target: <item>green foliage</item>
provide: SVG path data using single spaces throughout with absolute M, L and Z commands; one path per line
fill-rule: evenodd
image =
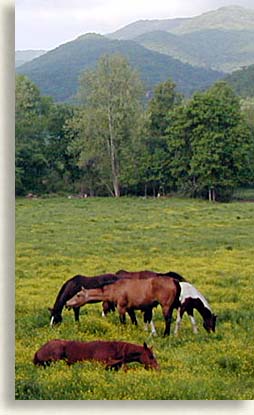
M 43 189 L 43 180 L 45 176 L 47 167 L 47 161 L 45 156 L 46 120 L 46 115 L 51 104 L 50 99 L 41 97 L 39 89 L 25 76 L 17 76 L 16 83 L 16 169 L 17 185 L 16 190 L 18 194 L 33 190 L 40 191 Z
M 16 223 L 16 400 L 87 400 L 91 399 L 124 400 L 178 400 L 195 399 L 218 400 L 222 399 L 245 400 L 254 399 L 253 346 L 254 321 L 253 310 L 253 203 L 210 204 L 204 201 L 175 198 L 146 199 L 138 198 L 90 198 L 79 200 L 60 198 L 30 200 L 18 198 L 17 202 Z M 152 338 L 149 332 L 144 331 L 141 312 L 137 312 L 139 327 L 133 327 L 128 319 L 125 327 L 121 327 L 117 313 L 110 314 L 105 320 L 101 316 L 101 304 L 90 304 L 81 309 L 80 324 L 74 324 L 73 312 L 63 311 L 63 324 L 53 329 L 49 328 L 49 314 L 47 308 L 53 305 L 58 291 L 64 282 L 75 274 L 96 275 L 106 272 L 114 272 L 121 268 L 132 270 L 149 269 L 164 272 L 172 270 L 180 273 L 195 285 L 209 301 L 213 311 L 218 315 L 218 324 L 215 333 L 209 335 L 203 328 L 199 313 L 195 314 L 199 330 L 197 335 L 192 334 L 190 321 L 185 315 L 178 337 L 162 338 L 164 325 L 160 306 L 154 310 L 154 321 L 159 335 Z M 122 340 L 141 344 L 145 341 L 152 347 L 160 364 L 160 371 L 147 371 L 138 364 L 129 364 L 129 371 L 107 372 L 100 364 L 92 362 L 78 363 L 68 368 L 64 362 L 58 362 L 46 369 L 35 367 L 32 362 L 34 353 L 43 344 L 53 338 L 73 339 L 87 341 L 99 339 Z
M 42 97 L 38 88 L 26 76 L 18 75 L 16 81 L 16 179 L 16 194 L 37 193 L 54 192 L 71 188 L 71 183 L 78 178 L 78 171 L 71 155 L 68 154 L 67 147 L 70 143 L 69 137 L 65 135 L 65 124 L 73 115 L 74 110 L 70 105 L 54 104 L 50 97 Z
M 241 97 L 245 98 L 252 97 L 254 96 L 254 65 L 250 65 L 234 72 L 226 77 L 225 79 L 231 86 L 234 89 L 235 93 Z
M 84 72 L 80 79 L 80 88 L 78 93 L 79 101 L 84 105 L 83 120 L 80 111 L 78 117 L 78 127 L 79 133 L 77 139 L 80 146 L 80 156 L 79 160 L 86 168 L 87 175 L 90 176 L 90 183 L 94 175 L 95 169 L 99 176 L 99 181 L 107 183 L 112 189 L 111 193 L 116 196 L 120 196 L 120 178 L 122 166 L 130 161 L 128 156 L 131 152 L 131 144 L 135 139 L 138 124 L 141 111 L 141 99 L 143 92 L 142 84 L 137 73 L 130 66 L 126 59 L 120 55 L 103 56 L 98 63 L 96 70 Z
M 229 196 L 233 189 L 238 184 L 250 181 L 251 175 L 251 156 L 253 149 L 253 141 L 246 123 L 241 115 L 239 99 L 234 94 L 230 87 L 224 81 L 216 84 L 204 93 L 198 93 L 180 110 L 176 109 L 169 121 L 170 125 L 168 129 L 169 149 L 172 159 L 172 174 L 176 181 L 177 186 L 190 191 L 193 195 L 199 194 L 212 188 L 219 197 L 224 198 Z

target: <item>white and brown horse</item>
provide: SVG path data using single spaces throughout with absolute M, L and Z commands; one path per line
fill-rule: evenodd
M 177 334 L 181 324 L 182 318 L 185 312 L 189 315 L 193 330 L 194 333 L 197 333 L 197 325 L 193 314 L 194 308 L 199 312 L 203 319 L 203 327 L 210 333 L 211 331 L 215 332 L 216 320 L 217 316 L 211 312 L 211 308 L 208 302 L 202 294 L 191 284 L 187 282 L 180 282 L 181 291 L 180 293 L 179 300 L 180 304 L 177 310 L 177 316 L 175 329 L 174 334 Z

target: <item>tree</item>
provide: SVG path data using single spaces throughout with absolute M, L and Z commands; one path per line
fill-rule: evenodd
M 46 124 L 47 114 L 52 103 L 51 99 L 47 97 L 41 97 L 39 89 L 25 76 L 19 75 L 16 79 L 16 193 L 23 194 L 29 191 L 37 192 L 42 190 L 44 187 L 43 181 L 45 177 L 47 169 L 47 161 L 45 153 L 47 129 Z
M 154 88 L 153 96 L 148 105 L 147 112 L 148 117 L 145 141 L 143 143 L 145 149 L 143 153 L 143 179 L 145 183 L 146 192 L 151 186 L 152 194 L 154 195 L 158 192 L 162 192 L 167 188 L 170 181 L 169 170 L 168 165 L 169 161 L 169 157 L 166 134 L 166 130 L 168 126 L 168 113 L 175 107 L 179 105 L 182 99 L 181 95 L 175 91 L 176 86 L 170 79 L 165 82 L 161 83 Z
M 191 100 L 178 111 L 171 114 L 171 124 L 168 129 L 168 143 L 171 156 L 170 168 L 178 186 L 188 191 L 193 195 L 206 193 L 212 201 L 218 197 L 223 198 L 232 193 L 233 188 L 238 184 L 244 182 L 250 171 L 251 135 L 248 127 L 241 114 L 239 99 L 225 82 L 218 82 L 205 92 L 196 93 Z
M 105 56 L 100 59 L 95 70 L 85 72 L 80 79 L 80 86 L 78 94 L 79 99 L 85 110 L 85 124 L 80 132 L 80 136 L 83 142 L 83 162 L 87 162 L 93 158 L 99 162 L 103 167 L 104 175 L 103 180 L 108 181 L 108 174 L 110 174 L 113 187 L 113 193 L 116 197 L 120 195 L 121 180 L 121 170 L 126 160 L 127 149 L 129 144 L 133 138 L 141 109 L 140 104 L 140 100 L 143 93 L 143 88 L 138 75 L 130 66 L 125 58 L 119 55 L 113 55 L 111 56 Z

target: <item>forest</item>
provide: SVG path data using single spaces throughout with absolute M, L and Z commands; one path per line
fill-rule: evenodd
M 111 196 L 118 197 L 124 195 L 155 196 L 175 193 L 212 200 L 230 200 L 235 189 L 241 186 L 251 186 L 254 178 L 254 99 L 241 99 L 226 81 L 217 81 L 207 89 L 195 93 L 190 97 L 186 98 L 177 91 L 174 83 L 171 79 L 156 85 L 153 91 L 148 94 L 138 74 L 131 66 L 126 58 L 119 54 L 102 56 L 94 69 L 85 70 L 80 76 L 78 93 L 73 103 L 55 103 L 51 97 L 42 95 L 38 87 L 24 75 L 16 75 L 16 195 L 52 195 Z

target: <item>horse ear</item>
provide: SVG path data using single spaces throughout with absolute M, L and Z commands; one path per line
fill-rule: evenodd
M 143 344 L 145 350 L 149 348 L 148 347 L 145 341 Z
M 85 289 L 82 285 L 81 290 L 81 291 L 85 291 Z

